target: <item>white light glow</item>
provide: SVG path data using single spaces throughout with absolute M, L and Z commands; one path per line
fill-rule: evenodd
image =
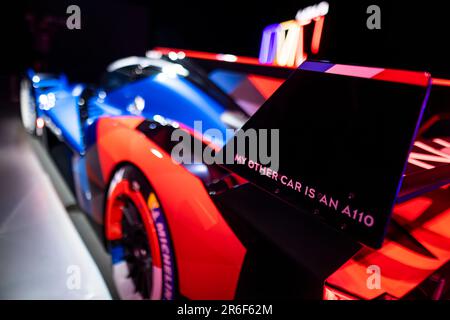
M 42 104 L 46 104 L 48 99 L 47 96 L 48 95 L 42 94 L 41 94 L 38 99 L 39 103 Z
M 43 119 L 41 118 L 37 118 L 36 121 L 36 126 L 38 129 L 42 129 L 44 127 L 45 123 Z
M 38 101 L 39 103 L 39 107 L 44 110 L 48 110 L 54 107 L 56 102 L 56 97 L 54 93 L 51 93 L 47 94 L 43 94 L 39 95 Z
M 105 91 L 101 91 L 98 93 L 98 97 L 103 100 L 104 99 L 106 98 L 106 92 Z
M 163 157 L 162 153 L 157 150 L 153 148 L 151 148 L 151 152 L 157 157 L 161 159 L 163 158 Z
M 83 90 L 83 86 L 81 85 L 77 85 L 73 88 L 72 93 L 72 95 L 75 96 L 80 96 Z
M 238 60 L 237 56 L 230 54 L 218 54 L 217 57 L 219 60 L 229 62 L 236 62 Z
M 324 16 L 328 13 L 329 8 L 329 4 L 324 1 L 320 3 L 300 10 L 299 10 L 296 15 L 296 20 L 300 22 L 301 23 L 308 23 L 312 20 L 319 17 Z
M 137 110 L 141 112 L 144 109 L 145 105 L 145 101 L 142 97 L 138 96 L 136 96 L 134 100 L 134 104 L 135 104 Z
M 174 61 L 177 60 L 178 56 L 176 52 L 172 51 L 168 53 L 169 60 L 170 59 Z
M 162 53 L 158 51 L 152 50 L 150 50 L 146 52 L 146 56 L 147 58 L 156 59 L 160 59 L 162 57 Z
M 170 78 L 174 78 L 177 76 L 181 76 L 185 77 L 189 75 L 189 73 L 187 69 L 186 69 L 182 66 L 178 64 L 171 64 L 162 67 L 162 73 L 166 75 L 166 76 Z
M 160 115 L 154 115 L 153 120 L 161 124 L 162 125 L 166 125 L 167 123 L 166 119 Z
M 107 68 L 107 72 L 112 72 L 125 67 L 134 66 L 138 66 L 141 68 L 145 68 L 151 66 L 162 68 L 167 65 L 171 65 L 171 62 L 166 61 L 152 58 L 144 57 L 131 56 L 131 57 L 124 58 L 116 61 L 110 64 Z

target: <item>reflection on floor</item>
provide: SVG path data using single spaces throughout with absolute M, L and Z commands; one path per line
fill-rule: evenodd
M 56 189 L 64 186 L 54 185 L 33 151 L 31 139 L 25 134 L 17 117 L 0 118 L 0 299 L 111 299 L 110 294 L 98 267 L 76 229 L 65 208 L 71 200 L 69 195 L 65 200 L 59 197 Z

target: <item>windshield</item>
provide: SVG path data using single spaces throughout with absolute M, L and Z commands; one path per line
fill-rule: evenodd
M 224 92 L 215 84 L 207 76 L 199 67 L 189 62 L 184 61 L 179 63 L 174 63 L 163 59 L 153 59 L 137 57 L 132 57 L 116 61 L 108 67 L 108 71 L 104 76 L 101 82 L 103 89 L 107 91 L 112 91 L 128 83 L 133 82 L 162 73 L 171 74 L 184 78 L 204 92 L 223 107 L 227 111 L 235 113 L 243 113 L 243 111 L 235 102 L 231 97 Z M 125 65 L 128 61 L 132 64 Z

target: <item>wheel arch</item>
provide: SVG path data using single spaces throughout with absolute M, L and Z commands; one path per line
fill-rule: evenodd
M 170 230 L 174 249 L 179 280 L 179 290 L 181 295 L 191 299 L 230 299 L 234 298 L 241 269 L 246 251 L 243 245 L 229 226 L 211 199 L 200 179 L 191 174 L 187 169 L 173 162 L 170 156 L 140 132 L 136 131 L 134 125 L 120 125 L 123 119 L 106 118 L 100 120 L 97 128 L 98 140 L 98 155 L 103 177 L 108 187 L 115 171 L 124 165 L 130 164 L 138 169 L 150 184 L 157 195 L 165 214 Z

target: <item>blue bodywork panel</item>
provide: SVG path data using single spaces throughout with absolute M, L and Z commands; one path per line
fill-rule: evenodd
M 162 77 L 159 74 L 150 76 L 142 80 L 136 81 L 108 93 L 102 98 L 96 98 L 91 101 L 93 108 L 89 113 L 97 116 L 106 114 L 113 115 L 129 115 L 134 113 L 129 108 L 134 102 L 136 97 L 142 98 L 145 103 L 141 115 L 148 119 L 152 119 L 156 116 L 161 116 L 167 119 L 181 123 L 191 128 L 194 128 L 194 121 L 202 121 L 202 126 L 203 132 L 208 129 L 219 129 L 225 138 L 225 133 L 226 127 L 220 119 L 221 114 L 226 111 L 225 107 L 221 105 L 189 80 L 183 77 L 173 77 L 175 78 Z
M 227 127 L 221 118 L 225 111 L 237 111 L 231 107 L 222 99 L 215 97 L 206 89 L 188 77 L 180 75 L 166 74 L 162 68 L 160 72 L 151 72 L 149 75 L 126 81 L 115 87 L 107 89 L 100 88 L 94 89 L 87 102 L 88 117 L 82 126 L 80 117 L 79 104 L 85 85 L 69 83 L 65 76 L 54 76 L 36 73 L 29 71 L 28 76 L 33 85 L 37 109 L 37 116 L 44 119 L 46 128 L 50 130 L 73 151 L 71 162 L 76 195 L 80 206 L 87 212 L 91 213 L 91 195 L 86 170 L 86 160 L 84 156 L 86 149 L 85 143 L 91 144 L 96 142 L 96 134 L 92 135 L 98 118 L 131 115 L 136 115 L 153 120 L 162 119 L 192 128 L 202 134 L 209 129 L 214 129 L 222 135 L 219 139 L 214 135 L 214 142 L 220 145 L 224 144 L 227 137 L 226 131 Z M 201 127 L 194 123 L 201 120 Z M 139 102 L 139 108 L 135 108 Z
M 71 149 L 81 154 L 84 149 L 81 132 L 81 128 L 77 109 L 78 99 L 84 87 L 78 84 L 73 85 L 69 84 L 67 80 L 64 76 L 58 77 L 52 77 L 41 74 L 35 74 L 30 70 L 27 76 L 32 80 L 33 84 L 37 110 L 37 116 L 45 119 L 48 126 L 54 133 L 63 139 Z
M 227 126 L 221 121 L 221 116 L 227 109 L 195 84 L 183 76 L 167 77 L 160 73 L 124 85 L 114 90 L 107 92 L 99 90 L 96 95 L 89 100 L 89 123 L 94 122 L 98 117 L 107 116 L 137 115 L 135 111 L 131 108 L 137 96 L 144 101 L 144 108 L 139 115 L 152 120 L 157 115 L 174 121 L 194 129 L 194 121 L 202 121 L 201 127 L 202 133 L 209 129 L 216 129 L 220 131 L 225 139 Z M 64 141 L 77 153 L 82 154 L 84 150 L 81 128 L 77 106 L 80 95 L 84 87 L 82 84 L 69 84 L 65 78 L 46 78 L 37 73 L 40 81 L 33 81 L 38 112 L 38 117 L 43 117 L 55 127 L 60 130 L 60 134 Z M 33 79 L 36 75 L 31 73 L 29 78 Z

